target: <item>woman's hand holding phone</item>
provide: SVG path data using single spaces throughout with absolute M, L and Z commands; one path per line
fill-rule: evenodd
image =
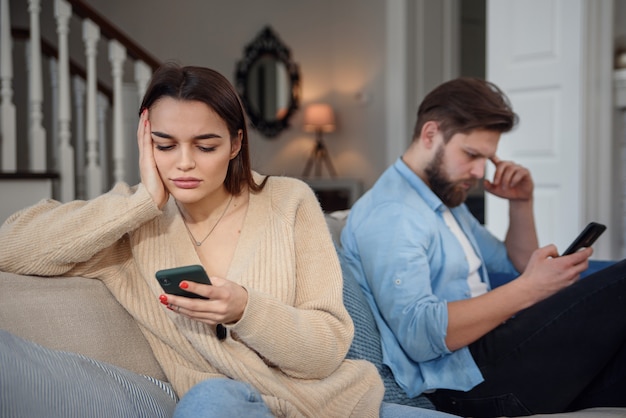
M 167 295 L 161 295 L 160 301 L 173 310 L 192 319 L 217 326 L 218 338 L 221 332 L 225 333 L 225 328 L 220 332 L 221 323 L 234 323 L 240 320 L 247 304 L 248 296 L 247 291 L 241 286 L 231 281 L 217 277 L 209 279 L 201 265 L 193 265 L 158 271 L 157 278 Z

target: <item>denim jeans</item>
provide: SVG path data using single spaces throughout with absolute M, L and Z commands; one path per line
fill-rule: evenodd
M 484 377 L 483 382 L 467 392 L 439 390 L 428 396 L 438 409 L 459 415 L 487 417 L 498 416 L 518 416 L 542 413 L 555 413 L 602 406 L 624 407 L 626 403 L 626 261 L 622 261 L 593 274 L 516 315 L 471 345 L 470 350 Z
M 249 384 L 228 379 L 219 378 L 206 380 L 198 384 L 183 396 L 176 408 L 173 418 L 232 418 L 237 417 L 266 418 L 273 417 L 272 413 L 263 401 L 260 393 Z M 440 418 L 453 417 L 448 414 L 431 410 L 389 403 L 383 403 L 380 410 L 380 418 Z
M 230 418 L 239 417 L 262 418 L 271 418 L 273 415 L 263 400 L 260 393 L 249 384 L 225 378 L 217 378 L 203 381 L 192 387 L 181 399 L 175 409 L 173 418 Z

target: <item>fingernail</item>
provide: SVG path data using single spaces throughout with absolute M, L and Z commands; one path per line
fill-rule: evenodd
M 159 299 L 161 303 L 166 304 L 167 304 L 167 296 L 165 295 L 160 295 Z
M 182 281 L 180 284 L 180 288 L 185 289 L 189 288 L 188 287 L 188 283 L 186 281 Z

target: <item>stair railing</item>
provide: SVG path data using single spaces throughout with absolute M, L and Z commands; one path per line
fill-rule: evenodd
M 62 201 L 95 197 L 110 186 L 109 182 L 126 181 L 125 159 L 127 142 L 124 138 L 124 87 L 130 83 L 124 81 L 124 67 L 129 57 L 134 63 L 133 85 L 141 98 L 152 73 L 160 64 L 157 60 L 82 0 L 54 0 L 54 21 L 57 37 L 57 47 L 41 37 L 41 0 L 28 0 L 29 29 L 11 29 L 9 0 L 0 0 L 0 173 L 23 173 L 28 177 L 34 174 L 51 173 L 51 177 L 59 177 L 54 197 Z M 22 129 L 27 133 L 27 146 L 18 144 L 18 115 L 21 109 L 16 109 L 14 101 L 14 74 L 24 75 L 15 71 L 13 56 L 14 41 L 28 33 L 25 73 L 27 77 L 28 107 L 27 127 Z M 78 18 L 82 23 L 83 57 L 87 67 L 84 71 L 72 58 L 69 43 L 70 21 Z M 99 42 L 107 42 L 112 84 L 111 88 L 104 86 L 98 75 L 97 54 Z M 44 110 L 44 72 L 49 75 L 51 111 Z M 53 133 L 49 136 L 43 123 L 45 117 L 50 118 Z M 27 148 L 28 157 L 20 156 L 19 151 Z M 49 59 L 49 69 L 45 71 L 42 62 Z M 110 168 L 108 155 L 112 164 Z

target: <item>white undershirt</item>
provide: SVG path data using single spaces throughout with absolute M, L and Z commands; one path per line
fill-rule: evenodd
M 475 297 L 483 294 L 487 292 L 487 284 L 482 281 L 479 274 L 479 270 L 481 266 L 481 261 L 475 252 L 469 241 L 449 209 L 446 209 L 443 213 L 443 217 L 444 221 L 461 245 L 464 251 L 469 268 L 468 276 L 467 280 L 470 291 L 471 297 Z

